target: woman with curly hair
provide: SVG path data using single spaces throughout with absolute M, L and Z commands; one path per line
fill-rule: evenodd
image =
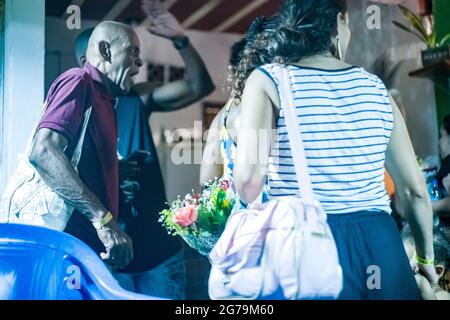
M 236 142 L 239 125 L 240 115 L 240 101 L 238 97 L 241 89 L 235 86 L 236 83 L 243 83 L 248 76 L 255 68 L 265 63 L 256 55 L 250 55 L 248 52 L 253 46 L 254 41 L 260 36 L 258 35 L 271 25 L 272 18 L 267 19 L 263 17 L 259 17 L 253 21 L 247 33 L 246 37 L 233 44 L 230 51 L 229 70 L 228 74 L 227 85 L 231 91 L 230 98 L 223 108 L 216 116 L 213 121 L 209 130 L 201 167 L 200 180 L 201 185 L 205 185 L 209 181 L 221 176 L 232 181 L 232 175 L 236 153 L 237 146 Z M 245 71 L 241 70 L 238 72 L 239 65 L 245 66 Z
M 275 29 L 261 34 L 248 51 L 271 63 L 252 71 L 247 80 L 236 83 L 237 96 L 241 101 L 241 120 L 234 171 L 235 184 L 241 201 L 247 203 L 254 202 L 268 180 L 268 192 L 271 199 L 298 195 L 300 182 L 296 178 L 289 139 L 287 132 L 280 95 L 285 90 L 292 90 L 299 131 L 304 144 L 308 168 L 315 194 L 325 211 L 336 242 L 345 282 L 339 299 L 420 299 L 418 289 L 396 225 L 390 214 L 389 198 L 384 187 L 384 165 L 390 171 L 397 188 L 397 196 L 403 203 L 414 236 L 416 253 L 415 260 L 418 269 L 435 285 L 437 279 L 433 264 L 432 211 L 424 180 L 419 170 L 404 120 L 380 79 L 361 68 L 346 64 L 343 60 L 350 38 L 349 19 L 344 0 L 285 0 L 280 8 Z M 280 68 L 287 68 L 290 76 L 291 88 L 280 88 L 278 76 Z M 252 67 L 243 58 L 237 70 L 243 74 Z M 275 135 L 251 134 L 260 131 L 271 132 L 275 129 Z M 258 146 L 259 158 L 254 162 L 255 146 Z M 239 88 L 245 88 L 240 96 Z

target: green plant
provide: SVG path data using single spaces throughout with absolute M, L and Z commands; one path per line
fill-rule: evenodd
M 423 23 L 423 18 L 417 15 L 406 7 L 402 5 L 397 5 L 405 17 L 415 30 L 416 31 L 412 30 L 408 27 L 401 23 L 397 21 L 393 21 L 393 24 L 399 28 L 414 35 L 424 42 L 429 48 L 435 48 L 440 47 L 446 44 L 446 42 L 450 40 L 450 33 L 445 36 L 439 41 L 436 40 L 436 33 L 434 27 L 430 35 L 426 30 Z

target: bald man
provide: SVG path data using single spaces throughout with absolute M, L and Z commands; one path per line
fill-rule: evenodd
M 105 21 L 98 25 L 90 38 L 84 67 L 71 69 L 59 76 L 48 91 L 46 108 L 39 122 L 30 154 L 30 161 L 46 184 L 66 201 L 75 208 L 65 230 L 85 242 L 107 262 L 114 270 L 126 267 L 133 258 L 132 241 L 119 227 L 116 221 L 119 204 L 119 184 L 117 150 L 117 132 L 113 100 L 118 96 L 126 94 L 130 89 L 132 84 L 131 77 L 138 74 L 141 64 L 139 39 L 133 30 L 126 25 L 114 22 Z M 70 163 L 75 146 L 79 140 L 84 117 L 89 109 L 91 109 L 77 172 Z
M 144 11 L 147 15 L 152 27 L 147 30 L 157 36 L 171 41 L 186 66 L 186 76 L 182 79 L 176 80 L 157 87 L 149 83 L 137 83 L 127 96 L 119 97 L 115 108 L 119 138 L 118 143 L 118 152 L 124 159 L 119 160 L 119 178 L 122 185 L 119 200 L 119 224 L 132 239 L 134 248 L 134 258 L 127 268 L 113 273 L 121 286 L 128 290 L 149 295 L 179 300 L 185 298 L 185 285 L 186 281 L 185 260 L 180 239 L 169 235 L 158 220 L 160 211 L 166 209 L 167 203 L 164 182 L 156 150 L 148 120 L 154 112 L 170 112 L 190 105 L 212 92 L 214 88 L 211 78 L 200 56 L 189 40 L 185 32 L 173 15 L 162 7 L 156 13 L 153 7 L 154 1 L 142 1 Z M 85 63 L 87 46 L 92 30 L 88 29 L 80 34 L 75 44 L 77 62 L 81 65 Z M 149 154 L 144 161 L 131 165 L 127 158 L 137 150 L 145 150 Z M 145 93 L 147 97 L 144 101 L 139 97 Z M 134 185 L 139 187 L 130 189 Z

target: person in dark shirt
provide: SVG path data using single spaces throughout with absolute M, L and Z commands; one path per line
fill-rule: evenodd
M 184 79 L 166 84 L 158 88 L 152 88 L 150 83 L 136 84 L 129 95 L 117 98 L 116 111 L 118 134 L 118 149 L 120 172 L 121 191 L 120 196 L 119 221 L 124 230 L 129 234 L 133 241 L 135 255 L 133 260 L 128 267 L 114 274 L 121 285 L 129 290 L 150 295 L 175 299 L 184 299 L 185 269 L 180 240 L 169 235 L 159 222 L 159 212 L 166 208 L 167 200 L 161 170 L 149 124 L 149 118 L 153 112 L 164 112 L 177 110 L 192 104 L 213 91 L 214 87 L 205 65 L 174 16 L 161 7 L 155 15 L 154 1 L 143 1 L 143 8 L 152 22 L 151 33 L 171 40 L 186 64 L 186 75 Z M 85 63 L 84 49 L 92 30 L 86 30 L 78 38 L 76 44 L 77 61 L 81 64 Z M 146 150 L 149 154 L 140 164 L 126 158 L 136 150 Z M 148 95 L 147 101 L 143 102 L 140 97 L 143 93 Z
M 447 194 L 450 194 L 450 115 L 447 115 L 443 120 L 442 125 L 440 129 L 439 148 L 440 155 L 442 160 L 440 168 L 436 176 L 438 183 L 439 187 L 444 188 L 447 192 Z M 450 197 L 446 197 L 440 200 L 432 202 L 433 211 L 439 215 L 440 220 L 441 224 L 445 227 L 447 233 L 450 234 Z

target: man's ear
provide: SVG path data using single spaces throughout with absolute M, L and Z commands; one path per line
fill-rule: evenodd
M 445 267 L 443 265 L 439 264 L 437 265 L 435 265 L 436 274 L 437 274 L 439 278 L 443 276 L 445 272 Z
M 110 45 L 108 42 L 104 41 L 100 41 L 98 45 L 98 47 L 100 54 L 105 60 L 106 61 L 111 63 L 111 56 Z
M 345 24 L 346 26 L 349 22 L 349 16 L 348 12 L 342 13 L 343 12 L 339 12 L 337 15 L 337 19 L 338 23 Z
M 341 13 L 343 12 L 339 12 L 337 15 L 337 19 L 338 23 L 345 23 L 345 16 Z
M 82 65 L 80 66 L 84 66 L 87 61 L 87 59 L 85 55 L 84 55 L 80 57 L 80 61 L 78 62 Z

